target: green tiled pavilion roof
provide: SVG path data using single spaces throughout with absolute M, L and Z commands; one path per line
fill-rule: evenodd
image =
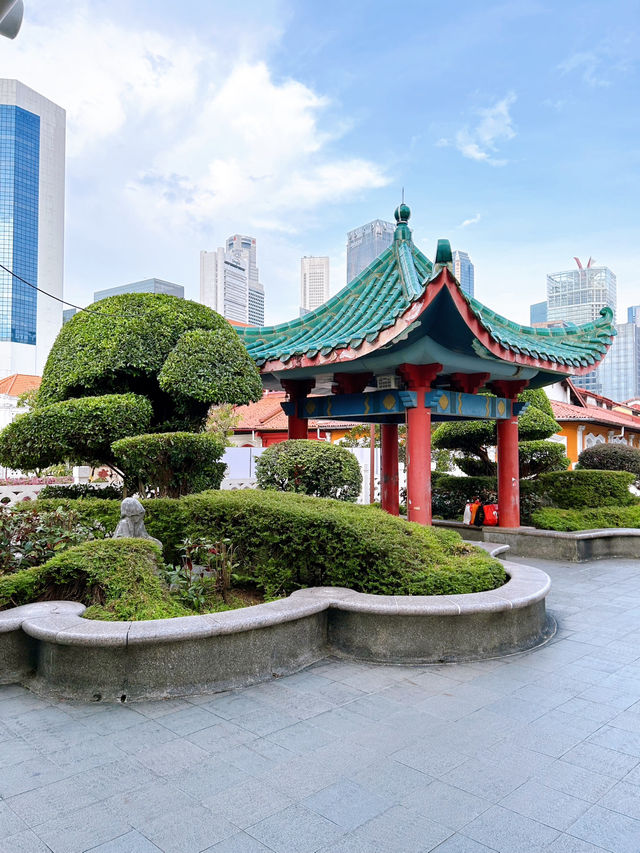
M 277 359 L 285 362 L 295 355 L 315 356 L 319 352 L 326 356 L 334 349 L 349 346 L 357 350 L 364 340 L 373 342 L 382 330 L 391 326 L 424 291 L 424 284 L 432 271 L 432 263 L 408 240 L 393 244 L 340 292 L 316 310 L 289 322 L 275 326 L 258 328 L 244 327 L 237 330 L 242 337 L 251 355 L 259 365 L 270 359 Z
M 393 326 L 412 304 L 423 297 L 429 287 L 434 286 L 441 270 L 446 266 L 451 273 L 451 251 L 448 241 L 439 241 L 435 267 L 413 243 L 408 225 L 409 209 L 404 205 L 395 213 L 398 224 L 392 245 L 334 297 L 315 311 L 285 323 L 269 327 L 245 327 L 236 329 L 259 367 L 272 359 L 286 364 L 293 357 L 329 356 L 335 350 L 350 348 L 357 352 L 364 342 L 374 344 L 382 331 Z M 513 323 L 462 292 L 457 284 L 458 291 L 479 323 L 495 342 L 515 354 L 557 364 L 560 370 L 569 367 L 584 367 L 598 363 L 606 352 L 614 331 L 612 311 L 603 309 L 601 318 L 592 323 L 555 329 L 535 328 Z M 475 338 L 472 349 L 485 358 L 488 350 Z M 427 304 L 425 311 L 438 310 Z

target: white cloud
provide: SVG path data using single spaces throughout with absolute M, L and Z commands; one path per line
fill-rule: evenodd
M 503 98 L 497 101 L 490 107 L 477 110 L 476 113 L 479 119 L 473 127 L 466 126 L 457 132 L 452 143 L 463 156 L 469 159 L 487 163 L 493 166 L 503 166 L 508 162 L 506 159 L 494 156 L 499 150 L 500 144 L 513 139 L 516 135 L 510 113 L 510 108 L 516 100 L 515 93 L 509 93 Z M 450 143 L 445 139 L 440 139 L 436 145 L 443 146 Z
M 92 162 L 96 173 L 112 155 L 118 159 L 112 170 L 110 193 L 120 185 L 122 204 L 128 204 L 147 225 L 189 227 L 240 213 L 245 226 L 292 230 L 296 223 L 293 214 L 311 211 L 320 205 L 384 185 L 389 181 L 376 162 L 335 152 L 336 141 L 348 131 L 348 123 L 339 117 L 330 126 L 323 116 L 328 100 L 297 80 L 276 80 L 263 60 L 238 58 L 230 67 L 228 53 L 200 37 L 131 28 L 96 11 L 87 0 L 69 3 L 46 24 L 31 21 L 16 41 L 3 46 L 0 75 L 17 78 L 67 109 L 68 172 L 91 174 Z
M 360 190 L 384 186 L 388 180 L 376 163 L 356 157 L 330 156 L 327 147 L 340 135 L 341 127 L 328 131 L 319 124 L 327 100 L 295 80 L 275 81 L 264 62 L 238 64 L 218 87 L 212 86 L 200 103 L 198 113 L 182 138 L 158 153 L 149 170 L 129 185 L 132 199 L 147 211 L 150 203 L 160 207 L 178 223 L 185 220 L 206 221 L 232 210 L 242 209 L 247 224 L 289 230 L 296 224 L 285 218 L 290 214 L 315 208 L 321 204 L 357 194 Z
M 471 225 L 478 223 L 481 219 L 481 214 L 477 213 L 474 217 L 466 219 L 459 224 L 458 228 L 465 228 Z

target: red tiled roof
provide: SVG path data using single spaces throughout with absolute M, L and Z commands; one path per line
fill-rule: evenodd
M 617 411 L 613 411 L 595 406 L 579 406 L 557 401 L 550 400 L 555 419 L 560 422 L 565 421 L 576 421 L 589 422 L 615 426 L 627 426 L 640 432 L 640 418 Z
M 18 397 L 26 391 L 39 388 L 43 377 L 17 373 L 0 380 L 0 393 L 14 397 Z

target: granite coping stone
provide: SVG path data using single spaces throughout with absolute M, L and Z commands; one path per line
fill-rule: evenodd
M 41 641 L 74 646 L 121 646 L 188 641 L 219 635 L 235 634 L 307 618 L 330 608 L 345 611 L 394 617 L 411 616 L 438 617 L 493 613 L 527 607 L 545 598 L 550 588 L 550 578 L 537 568 L 504 562 L 509 580 L 500 589 L 468 594 L 421 596 L 386 596 L 361 593 L 345 588 L 319 587 L 295 591 L 287 599 L 219 613 L 132 622 L 105 622 L 83 619 L 84 606 L 74 602 L 44 602 L 19 607 L 0 613 L 0 632 L 22 629 L 26 634 Z

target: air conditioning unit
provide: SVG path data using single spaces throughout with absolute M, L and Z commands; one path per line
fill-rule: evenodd
M 378 390 L 397 390 L 401 389 L 401 381 L 400 377 L 394 374 L 385 374 L 376 376 L 376 382 Z

